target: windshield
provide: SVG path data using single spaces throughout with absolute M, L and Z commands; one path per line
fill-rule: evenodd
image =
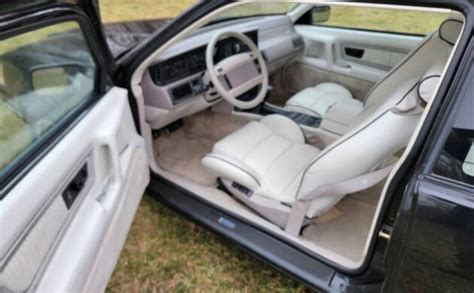
M 214 19 L 214 21 L 221 21 L 227 19 L 232 19 L 237 18 L 257 16 L 270 15 L 279 15 L 288 13 L 298 5 L 297 3 L 248 3 L 239 5 L 228 9 L 217 15 Z
M 100 10 L 106 37 L 109 47 L 113 55 L 117 57 L 133 47 L 149 38 L 153 33 L 160 29 L 184 10 L 190 7 L 196 0 L 156 0 L 152 1 L 144 0 L 138 2 L 146 2 L 146 5 L 136 5 L 137 0 L 132 1 L 100 0 Z M 285 14 L 295 8 L 298 4 L 292 3 L 275 3 L 264 2 L 260 3 L 244 3 L 225 10 L 214 18 L 212 22 L 220 22 L 230 19 L 269 15 L 280 15 Z

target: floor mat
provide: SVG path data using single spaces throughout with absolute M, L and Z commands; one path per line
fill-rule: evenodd
M 359 259 L 366 243 L 367 237 L 370 231 L 371 223 L 376 210 L 377 203 L 383 187 L 383 182 L 366 191 L 359 193 L 347 196 L 336 205 L 337 214 L 326 221 L 319 221 L 317 220 L 303 231 L 303 238 L 317 244 L 322 247 L 336 252 L 350 259 L 355 260 Z
M 207 186 L 212 186 L 216 185 L 216 177 L 208 172 L 201 164 L 202 157 L 211 151 L 214 144 L 227 135 L 235 131 L 247 123 L 247 119 L 223 113 L 216 113 L 209 111 L 205 111 L 184 119 L 184 126 L 177 130 L 171 133 L 164 133 L 157 138 L 154 143 L 155 156 L 161 168 L 170 172 L 174 173 L 197 183 Z

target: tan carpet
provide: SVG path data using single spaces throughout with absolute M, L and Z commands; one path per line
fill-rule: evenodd
M 154 143 L 156 157 L 161 168 L 180 177 L 191 181 L 205 189 L 203 193 L 208 200 L 224 203 L 228 209 L 231 205 L 234 212 L 249 213 L 249 217 L 258 217 L 259 222 L 263 220 L 234 199 L 214 188 L 216 184 L 216 177 L 206 171 L 202 166 L 200 161 L 203 156 L 211 151 L 215 142 L 246 124 L 248 120 L 244 118 L 221 113 L 206 111 L 185 119 L 183 127 L 170 134 L 163 133 Z M 383 185 L 382 183 L 364 192 L 347 196 L 332 209 L 322 215 L 303 231 L 303 236 L 300 241 L 309 242 L 314 249 L 325 255 L 324 251 L 331 252 L 332 257 L 341 263 L 347 263 L 347 259 L 356 263 L 361 259 L 372 221 Z M 215 191 L 216 195 L 209 198 L 211 191 Z
M 216 113 L 209 111 L 205 111 L 184 119 L 184 126 L 170 134 L 164 133 L 154 141 L 155 156 L 161 168 L 186 178 L 200 184 L 207 186 L 212 186 L 216 185 L 216 177 L 206 171 L 201 164 L 201 158 L 212 150 L 214 143 L 243 126 L 249 121 L 247 119 L 223 113 Z
M 321 216 L 312 224 L 303 231 L 304 240 L 308 240 L 322 247 L 335 252 L 343 256 L 353 260 L 357 260 L 361 258 L 361 254 L 365 246 L 379 197 L 383 187 L 382 183 L 370 189 L 360 193 L 347 196 L 336 205 L 335 210 L 330 210 Z

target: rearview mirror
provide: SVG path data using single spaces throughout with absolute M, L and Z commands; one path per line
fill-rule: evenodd
M 314 24 L 323 23 L 328 21 L 330 17 L 330 6 L 328 5 L 317 5 L 312 8 L 311 12 L 312 24 Z

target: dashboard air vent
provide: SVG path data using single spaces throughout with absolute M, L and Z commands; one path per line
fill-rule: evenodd
M 193 92 L 191 87 L 188 82 L 185 84 L 184 84 L 172 89 L 171 92 L 173 97 L 173 101 L 175 105 L 180 103 L 184 101 L 187 98 L 192 96 L 193 94 Z

